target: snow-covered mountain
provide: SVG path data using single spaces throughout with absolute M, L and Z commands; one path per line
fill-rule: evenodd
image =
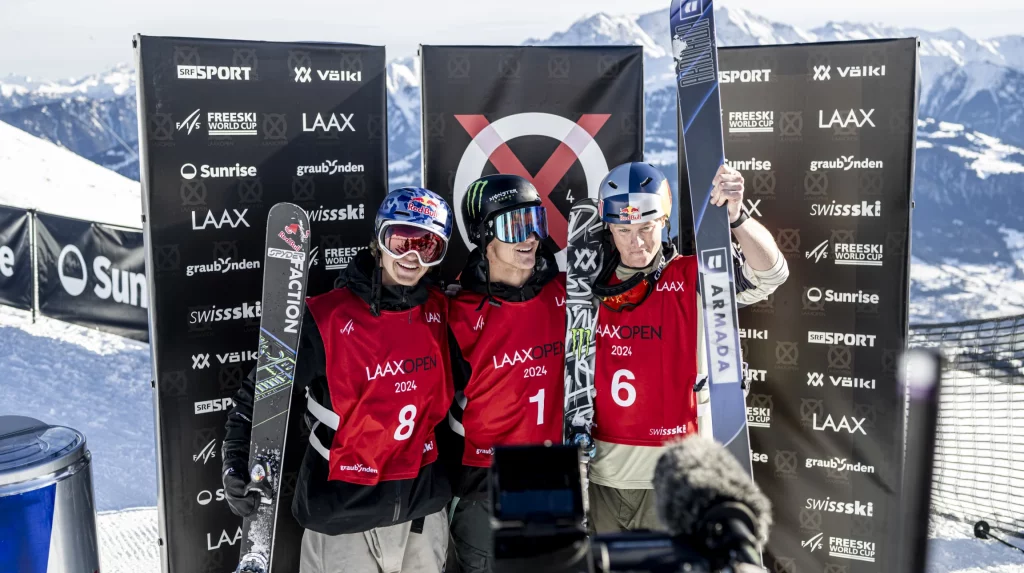
M 1016 149 L 1024 147 L 1024 35 L 977 40 L 955 29 L 937 32 L 872 23 L 831 22 L 810 31 L 768 19 L 751 12 L 726 6 L 717 8 L 716 23 L 720 45 L 726 46 L 854 40 L 917 36 L 921 43 L 922 89 L 920 107 L 921 124 L 916 199 L 914 255 L 920 264 L 999 265 L 1007 280 L 1024 276 L 1024 270 L 1012 262 L 1016 253 L 1008 244 L 1010 235 L 1000 229 L 1024 229 L 1011 209 L 1006 209 L 1012 190 L 1024 187 L 1024 160 Z M 124 64 L 106 72 L 75 80 L 44 82 L 13 76 L 0 80 L 0 119 L 130 177 L 138 178 L 134 72 Z M 674 181 L 676 168 L 675 95 L 671 89 L 672 63 L 666 14 L 660 11 L 638 15 L 594 14 L 547 38 L 525 40 L 526 45 L 642 45 L 645 56 L 646 118 L 645 147 L 648 160 L 661 165 Z M 409 57 L 390 61 L 387 71 L 390 184 L 394 187 L 420 182 L 420 103 L 418 58 Z M 961 313 L 949 317 L 992 315 L 973 311 L 965 304 Z M 962 214 L 969 212 L 986 213 L 979 221 Z M 948 277 L 943 285 L 957 282 Z M 1012 307 L 1024 312 L 1024 304 Z M 948 286 L 949 293 L 960 287 Z
M 54 144 L 0 121 L 0 204 L 29 209 L 36 209 L 46 213 L 141 229 L 142 204 L 139 183 L 101 166 Z

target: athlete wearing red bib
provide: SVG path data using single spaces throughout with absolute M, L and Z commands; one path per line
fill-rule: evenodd
M 444 255 L 452 224 L 451 210 L 441 197 L 423 188 L 404 188 L 389 193 L 377 213 L 375 239 L 369 249 L 361 251 L 339 277 L 334 290 L 307 299 L 295 370 L 294 387 L 306 389 L 306 400 L 293 400 L 293 408 L 304 408 L 309 437 L 295 485 L 292 513 L 304 530 L 298 573 L 390 571 L 440 573 L 444 567 L 448 536 L 446 507 L 452 490 L 439 456 L 435 427 L 443 422 L 454 394 L 448 344 L 448 299 L 441 291 L 421 281 L 430 266 L 438 264 Z M 253 400 L 252 374 L 233 398 L 237 405 L 229 412 L 223 449 L 223 478 L 226 501 L 238 516 L 252 515 L 259 500 L 247 495 L 249 446 Z
M 450 303 L 454 379 L 458 395 L 449 415 L 450 441 L 442 444 L 442 455 L 448 457 L 455 477 L 451 529 L 458 569 L 465 573 L 489 573 L 491 566 L 492 545 L 486 479 L 495 446 L 561 442 L 564 386 L 565 282 L 547 245 L 546 213 L 535 186 L 519 176 L 498 174 L 481 178 L 469 186 L 462 208 L 463 224 L 478 248 L 472 251 L 460 278 L 462 288 Z
M 589 467 L 589 527 L 596 533 L 610 533 L 633 529 L 662 529 L 654 510 L 652 478 L 664 442 L 699 431 L 698 398 L 694 387 L 701 373 L 702 340 L 696 257 L 678 255 L 673 244 L 660 242 L 671 211 L 671 191 L 663 174 L 647 163 L 630 163 L 614 168 L 601 183 L 599 204 L 603 219 L 608 225 L 613 247 L 593 288 L 601 303 L 597 326 L 594 427 L 595 453 Z M 767 229 L 742 213 L 743 175 L 723 165 L 717 174 L 711 200 L 714 206 L 728 205 L 734 236 L 746 257 L 734 256 L 737 296 L 740 305 L 751 304 L 768 296 L 788 275 L 786 264 Z

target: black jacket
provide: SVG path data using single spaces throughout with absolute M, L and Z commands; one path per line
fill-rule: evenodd
M 376 487 L 328 480 L 328 462 L 305 441 L 301 444 L 305 449 L 295 488 L 292 511 L 301 527 L 329 535 L 359 532 L 416 519 L 440 511 L 450 499 L 451 489 L 442 462 L 424 466 L 416 478 L 381 482 Z M 308 387 L 311 395 L 321 404 L 330 404 L 326 372 L 326 351 L 318 328 L 310 312 L 305 310 L 296 364 L 292 406 L 293 413 L 306 412 L 304 389 Z M 222 453 L 224 471 L 231 467 L 243 475 L 248 475 L 248 466 L 255 371 L 253 370 L 234 397 L 235 405 L 228 415 Z M 348 288 L 370 306 L 375 296 L 374 287 L 375 258 L 367 251 L 361 251 L 350 266 L 338 278 L 335 288 Z M 422 282 L 415 287 L 379 286 L 379 308 L 387 310 L 406 310 L 425 303 L 428 289 Z M 334 431 L 320 425 L 316 430 L 322 444 L 331 444 Z M 306 432 L 311 429 L 315 420 L 307 412 L 304 417 Z
M 475 249 L 470 255 L 460 277 L 461 288 L 503 301 L 520 302 L 530 300 L 539 294 L 548 283 L 557 277 L 559 270 L 553 254 L 543 244 L 538 248 L 537 261 L 533 274 L 521 288 L 490 281 L 483 249 Z M 488 468 L 461 465 L 464 443 L 463 437 L 455 433 L 448 424 L 441 424 L 438 428 L 439 453 L 452 479 L 453 495 L 479 502 L 487 498 Z M 459 395 L 466 387 L 472 373 L 470 364 L 464 358 L 453 333 L 449 329 L 449 345 L 456 399 L 451 408 L 449 416 L 458 422 L 462 422 L 462 409 L 458 402 Z

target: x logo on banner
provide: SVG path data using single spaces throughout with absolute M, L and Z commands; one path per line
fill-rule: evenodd
M 561 249 L 568 232 L 568 223 L 566 217 L 551 200 L 550 193 L 562 179 L 577 160 L 575 152 L 562 141 L 535 176 L 531 174 L 504 141 L 490 154 L 489 161 L 500 173 L 518 175 L 528 180 L 537 188 L 547 212 L 549 235 L 555 239 Z M 489 126 L 490 122 L 482 115 L 456 115 L 455 117 L 472 138 L 476 138 L 478 134 Z M 583 114 L 576 123 L 593 138 L 609 119 L 611 114 Z
M 824 381 L 823 379 L 824 377 L 822 373 L 808 372 L 807 375 L 807 384 L 810 386 L 816 386 L 818 387 L 823 386 Z
M 209 354 L 198 354 L 192 356 L 192 369 L 204 369 L 210 367 Z

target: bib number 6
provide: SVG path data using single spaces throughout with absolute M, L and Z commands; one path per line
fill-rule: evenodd
M 635 403 L 636 397 L 636 389 L 631 383 L 622 380 L 634 381 L 635 377 L 633 373 L 625 369 L 620 369 L 614 373 L 611 388 L 611 394 L 613 399 L 616 404 L 622 407 L 629 407 Z M 620 395 L 625 392 L 625 399 Z
M 398 441 L 403 441 L 409 439 L 412 435 L 415 424 L 415 418 L 417 411 L 415 405 L 407 405 L 400 410 L 399 417 L 399 425 L 394 434 L 394 439 Z

